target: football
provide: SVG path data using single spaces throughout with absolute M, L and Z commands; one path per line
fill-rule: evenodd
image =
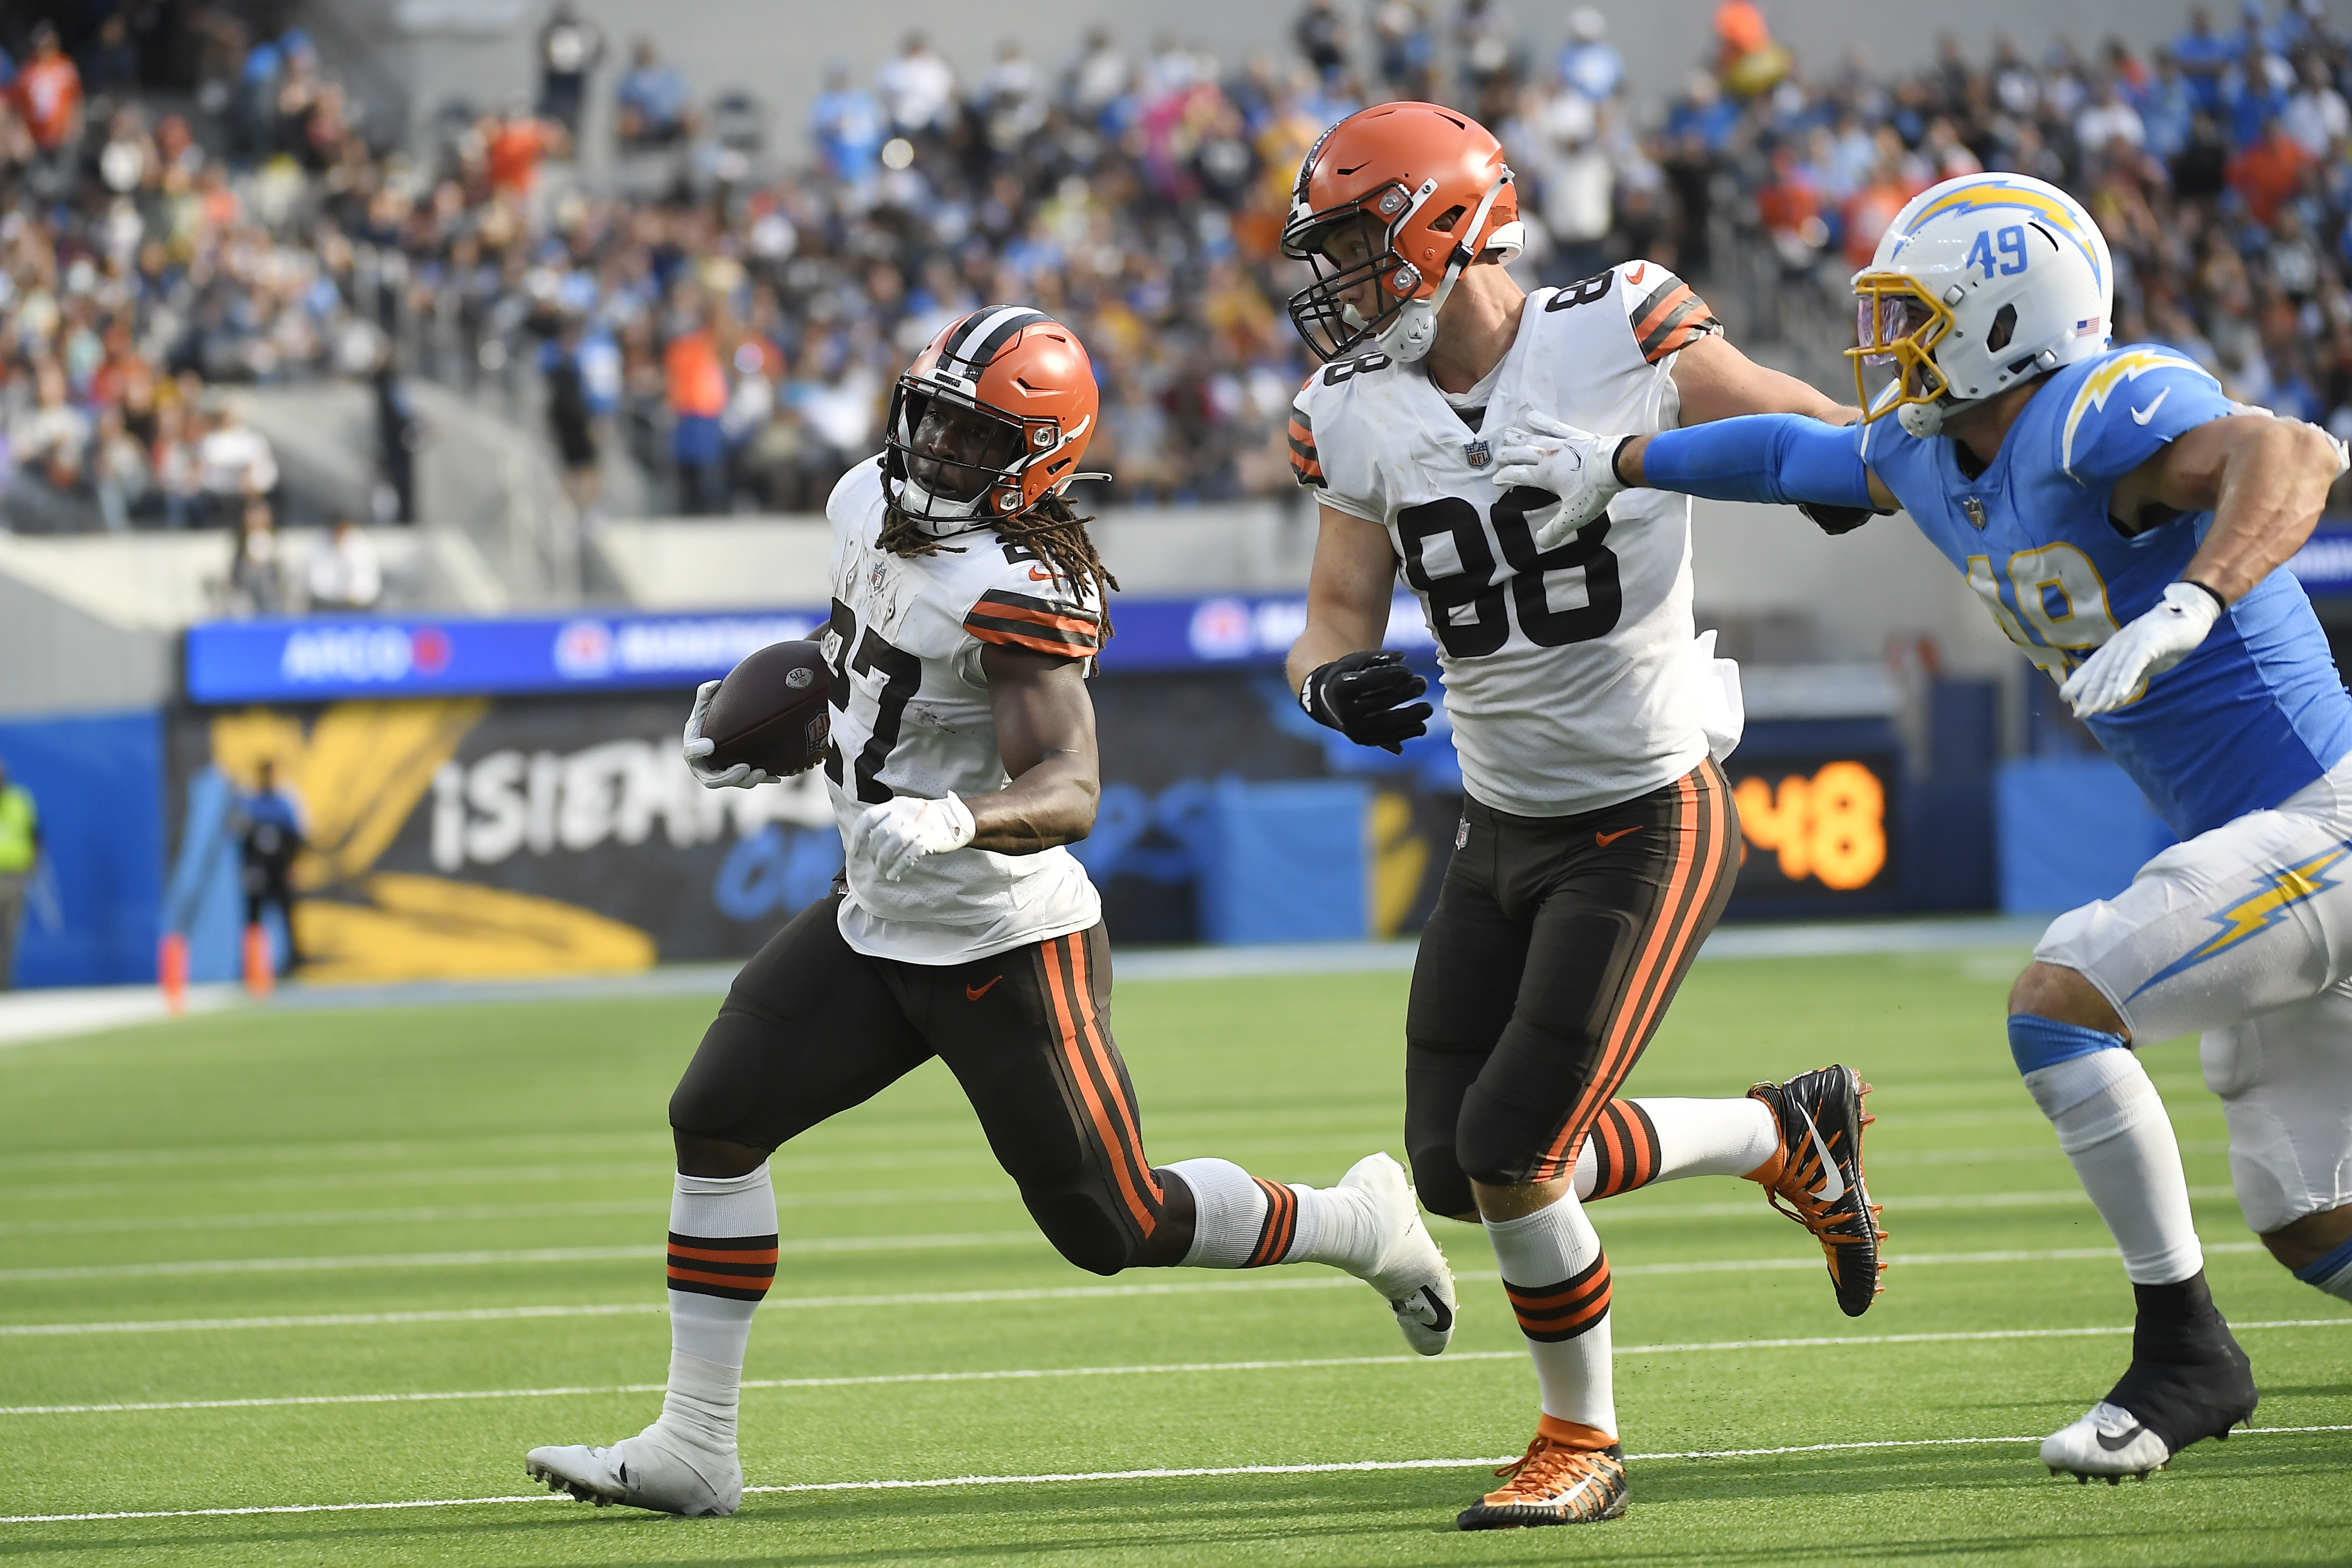
M 814 766 L 824 754 L 830 732 L 829 671 L 814 641 L 786 641 L 765 647 L 746 657 L 724 678 L 704 717 L 702 732 L 716 746 L 706 765 L 721 770 L 740 763 L 779 776 L 789 776 Z

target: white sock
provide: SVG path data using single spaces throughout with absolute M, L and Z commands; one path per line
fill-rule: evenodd
M 669 1228 L 668 1289 L 673 1350 L 662 1416 L 649 1428 L 702 1447 L 731 1450 L 735 1444 L 740 1377 L 753 1314 L 772 1283 L 777 1254 L 776 1208 L 769 1167 L 764 1162 L 751 1173 L 732 1178 L 676 1177 Z
M 1658 1182 L 1704 1175 L 1746 1175 L 1773 1157 L 1780 1146 L 1779 1131 L 1769 1110 L 1759 1099 L 1643 1099 L 1606 1103 L 1580 1147 L 1572 1179 L 1579 1199 L 1604 1198 Z
M 2178 1144 L 2161 1100 L 2137 1058 L 2126 1048 L 2098 1050 L 2029 1072 L 2023 1081 L 2057 1131 L 2059 1142 L 2122 1252 L 2127 1276 L 2135 1284 L 2171 1284 L 2189 1279 L 2202 1268 L 2201 1248 L 2195 1231 Z
M 1381 1235 L 1370 1196 L 1345 1186 L 1319 1189 L 1302 1184 L 1283 1185 L 1255 1178 L 1234 1163 L 1213 1157 L 1180 1161 L 1160 1168 L 1180 1177 L 1193 1196 L 1195 1230 L 1182 1266 L 1234 1269 L 1299 1262 L 1325 1263 L 1360 1276 L 1375 1267 Z
M 1538 1374 L 1544 1414 L 1615 1436 L 1608 1266 L 1596 1232 L 1576 1198 L 1565 1197 L 1535 1213 L 1510 1220 L 1483 1222 L 1501 1268 L 1505 1288 L 1527 1339 Z

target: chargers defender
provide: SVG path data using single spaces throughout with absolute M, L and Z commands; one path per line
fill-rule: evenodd
M 1653 436 L 1549 428 L 1517 454 L 1526 475 L 1569 498 L 1555 527 L 1597 514 L 1630 486 L 1731 499 L 1902 509 L 1963 574 L 2004 631 L 2042 669 L 2182 841 L 2143 866 L 2129 889 L 2058 917 L 2011 994 L 2008 1035 L 2015 1062 L 2117 1242 L 2137 1303 L 2131 1364 L 2105 1398 L 2042 1445 L 2044 1462 L 2084 1478 L 2142 1475 L 2252 1415 L 2258 1396 L 2249 1363 L 2210 1298 L 2173 1129 L 2130 1044 L 2199 1033 L 2204 1078 L 2227 1110 L 2232 1182 L 2247 1224 L 2300 1280 L 2352 1300 L 2352 706 L 2309 601 L 2284 563 L 2309 534 L 2347 457 L 2341 443 L 2313 426 L 2236 404 L 2195 363 L 2160 346 L 2108 347 L 2113 265 L 2093 218 L 2059 188 L 2013 174 L 1946 181 L 1906 205 L 1853 284 L 1860 303 L 1857 363 L 1892 363 L 1897 374 L 1856 428 L 1772 416 Z

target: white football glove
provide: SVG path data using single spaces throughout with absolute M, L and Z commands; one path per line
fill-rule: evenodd
M 2168 584 L 2158 605 L 2127 624 L 2087 658 L 2061 687 L 2060 694 L 2078 719 L 2110 711 L 2125 704 L 2147 680 L 2175 667 L 2201 643 L 2221 613 L 2218 599 L 2203 588 L 2184 581 Z
M 701 727 L 710 703 L 722 682 L 715 679 L 700 684 L 683 733 L 683 755 L 693 776 L 706 788 L 750 788 L 763 784 L 780 782 L 779 776 L 757 769 L 748 763 L 739 763 L 724 769 L 713 769 L 703 764 L 715 749 L 715 742 L 702 735 Z
M 1612 500 L 1626 488 L 1613 471 L 1613 458 L 1622 435 L 1593 435 L 1538 412 L 1528 415 L 1528 428 L 1507 427 L 1501 435 L 1494 481 L 1505 489 L 1524 486 L 1556 493 L 1562 501 L 1554 517 L 1536 529 L 1533 536 L 1538 552 L 1558 548 L 1604 511 Z
M 887 882 L 900 881 L 919 858 L 960 849 L 971 844 L 976 833 L 973 816 L 960 797 L 951 793 L 937 800 L 903 795 L 868 808 L 852 824 L 847 849 L 850 859 L 869 858 Z

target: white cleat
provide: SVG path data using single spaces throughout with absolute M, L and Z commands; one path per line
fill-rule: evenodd
M 1387 1152 L 1374 1152 L 1355 1163 L 1339 1184 L 1369 1197 L 1381 1238 L 1373 1266 L 1359 1275 L 1388 1301 L 1412 1350 L 1428 1357 L 1445 1351 L 1455 1325 L 1455 1286 L 1447 1260 L 1424 1225 L 1417 1200 L 1402 1168 Z
M 2072 1473 L 2085 1484 L 2095 1476 L 2117 1485 L 2126 1474 L 2141 1477 L 2168 1465 L 2171 1455 L 2163 1439 L 2146 1428 L 2135 1415 L 2122 1407 L 2102 1401 L 2080 1418 L 2045 1439 L 2040 1449 L 2041 1460 L 2055 1473 Z
M 534 1447 L 526 1457 L 526 1475 L 599 1508 L 618 1504 L 685 1516 L 728 1516 L 736 1511 L 741 1498 L 740 1465 L 733 1450 L 721 1453 L 668 1440 L 651 1429 L 607 1447 L 572 1446 Z

